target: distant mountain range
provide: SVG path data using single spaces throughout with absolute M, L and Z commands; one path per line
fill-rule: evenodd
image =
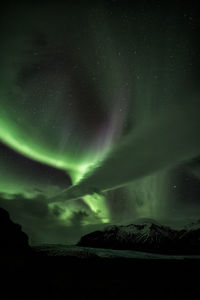
M 114 225 L 106 227 L 104 230 L 95 231 L 82 237 L 76 246 L 58 245 L 41 245 L 37 247 L 30 247 L 28 241 L 28 236 L 21 230 L 21 226 L 15 223 L 10 219 L 9 215 L 4 209 L 0 208 L 0 237 L 1 243 L 0 250 L 0 254 L 7 253 L 26 255 L 34 254 L 43 254 L 49 256 L 64 256 L 87 257 L 116 257 L 151 258 L 147 253 L 162 255 L 174 255 L 183 256 L 192 255 L 200 257 L 200 219 L 187 225 L 181 229 L 175 229 L 168 226 L 162 225 L 151 219 L 142 219 L 135 224 L 125 225 Z M 109 250 L 128 250 L 115 252 Z M 152 258 L 159 258 L 154 256 Z M 102 249 L 108 249 L 105 251 Z
M 76 246 L 99 248 L 125 250 L 131 250 L 163 254 L 173 254 L 184 255 L 191 254 L 196 255 L 200 254 L 200 220 L 192 223 L 179 230 L 170 228 L 169 226 L 165 226 L 152 221 L 144 221 L 139 224 L 132 224 L 125 226 L 115 226 L 117 225 L 110 226 L 101 231 L 96 231 L 82 237 Z

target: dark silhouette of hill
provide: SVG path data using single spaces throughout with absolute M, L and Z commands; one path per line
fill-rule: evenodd
M 0 208 L 0 254 L 24 255 L 29 254 L 32 252 L 31 248 L 29 245 L 28 241 L 28 237 L 22 230 L 20 225 L 15 223 L 11 220 L 7 211 L 2 208 Z

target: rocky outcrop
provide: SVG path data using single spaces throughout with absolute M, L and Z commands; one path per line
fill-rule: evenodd
M 181 230 L 176 230 L 169 227 L 161 225 L 157 223 L 147 222 L 140 224 L 132 224 L 125 226 L 110 226 L 102 231 L 96 231 L 86 235 L 82 237 L 77 246 L 112 249 L 131 250 L 155 253 L 166 254 L 200 254 L 200 223 L 194 223 L 186 227 Z
M 21 230 L 21 226 L 20 225 L 15 223 L 11 220 L 7 211 L 2 208 L 0 208 L 0 253 L 9 254 L 22 254 L 22 255 L 31 253 L 31 248 L 29 245 L 28 240 L 28 236 Z

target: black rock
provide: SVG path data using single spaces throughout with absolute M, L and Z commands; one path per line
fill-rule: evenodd
M 181 230 L 176 230 L 169 227 L 161 225 L 157 223 L 146 222 L 139 224 L 132 224 L 125 226 L 110 226 L 102 231 L 96 231 L 86 235 L 82 237 L 77 245 L 87 247 L 113 249 L 127 250 L 131 250 L 155 253 L 166 254 L 200 254 L 200 224 L 196 223 Z
M 28 240 L 28 236 L 21 230 L 21 226 L 20 225 L 15 223 L 11 220 L 7 211 L 1 208 L 0 209 L 0 253 L 11 254 L 22 254 L 22 255 L 31 253 L 31 248 L 29 245 Z

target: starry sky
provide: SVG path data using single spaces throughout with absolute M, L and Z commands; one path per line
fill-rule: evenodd
M 121 1 L 106 1 L 62 4 L 54 3 L 34 3 L 30 1 L 9 2 L 5 5 L 1 4 L 0 29 L 1 46 L 0 55 L 0 205 L 8 210 L 15 221 L 20 223 L 33 244 L 39 242 L 68 243 L 76 242 L 82 234 L 98 228 L 102 228 L 109 223 L 121 224 L 132 222 L 138 218 L 151 218 L 159 221 L 177 224 L 200 216 L 200 140 L 199 136 L 200 122 L 200 70 L 200 28 L 198 10 L 198 1 L 192 1 L 186 5 L 177 0 L 171 6 L 169 2 L 144 0 L 134 4 L 127 4 Z

